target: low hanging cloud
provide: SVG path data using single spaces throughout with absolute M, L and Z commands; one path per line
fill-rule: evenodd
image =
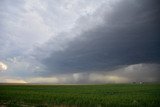
M 137 64 L 125 66 L 123 66 L 115 70 L 104 71 L 100 73 L 98 71 L 96 72 L 77 73 L 64 74 L 58 75 L 52 75 L 48 77 L 35 77 L 29 78 L 24 81 L 27 81 L 29 83 L 46 83 L 63 84 L 91 84 L 108 83 L 124 83 L 141 82 L 159 82 L 160 80 L 160 73 L 158 70 L 160 69 L 160 65 L 158 64 L 145 64 L 141 63 L 143 64 Z
M 134 82 L 159 82 L 160 80 L 159 75 L 160 77 L 160 71 L 159 73 L 160 68 L 160 65 L 158 64 L 145 64 L 141 63 L 143 64 L 136 64 L 122 67 L 118 69 L 109 71 L 107 72 L 105 72 L 101 74 L 94 72 L 96 73 L 92 73 L 89 77 L 89 80 L 94 83 L 126 83 L 131 82 L 129 83 Z
M 160 71 L 159 73 L 160 65 L 158 64 L 148 64 L 140 63 L 142 64 L 137 64 L 122 66 L 117 69 L 113 70 L 104 71 L 98 72 L 100 71 L 90 72 L 85 72 L 65 74 L 61 74 L 51 75 L 46 77 L 42 76 L 32 76 L 27 78 L 19 77 L 11 77 L 13 76 L 7 77 L 9 76 L 4 77 L 0 77 L 0 81 L 2 82 L 13 83 L 40 83 L 59 84 L 90 84 L 109 83 L 123 83 L 142 82 L 159 82 L 160 80 Z
M 99 17 L 103 18 L 103 23 L 96 25 L 92 28 L 82 32 L 71 41 L 65 44 L 65 46 L 62 50 L 52 51 L 54 49 L 50 49 L 48 56 L 42 59 L 41 62 L 46 66 L 46 70 L 45 74 L 47 75 L 61 73 L 72 73 L 95 72 L 99 72 L 108 71 L 113 69 L 117 69 L 117 67 L 127 65 L 131 65 L 143 63 L 150 63 L 150 64 L 154 63 L 159 64 L 160 62 L 160 40 L 159 36 L 160 32 L 159 28 L 160 23 L 159 18 L 160 20 L 159 12 L 160 14 L 160 4 L 158 0 L 151 1 L 149 0 L 143 0 L 139 1 L 137 0 L 129 1 L 123 0 L 115 4 L 113 3 L 110 11 L 104 11 L 103 14 L 97 14 L 101 12 L 101 8 L 110 9 L 104 5 L 103 5 L 95 12 L 97 16 L 102 15 Z M 51 40 L 49 43 L 48 47 L 54 47 L 55 42 Z M 94 17 L 94 13 L 92 15 L 86 17 Z M 82 23 L 85 23 L 85 20 L 83 20 Z M 71 33 L 75 33 L 72 30 Z M 46 53 L 45 51 L 42 53 Z
M 102 1 L 93 0 L 92 2 L 88 1 L 77 1 L 73 0 L 67 1 L 55 1 L 47 0 L 45 1 L 41 0 L 35 1 L 29 0 L 25 0 L 14 2 L 7 0 L 1 2 L 0 25 L 1 30 L 0 31 L 0 60 L 3 61 L 0 65 L 0 71 L 10 71 L 1 73 L 0 82 L 4 80 L 7 82 L 18 81 L 23 82 L 52 83 L 96 83 L 121 82 L 144 81 L 154 82 L 159 81 L 160 73 L 160 29 L 160 0 L 100 0 Z M 6 66 L 3 62 L 7 62 Z M 9 69 L 6 69 L 8 65 Z
M 7 70 L 7 65 L 2 62 L 0 62 L 0 71 L 3 71 Z

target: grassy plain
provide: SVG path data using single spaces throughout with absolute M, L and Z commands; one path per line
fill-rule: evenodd
M 0 87 L 0 106 L 7 107 L 31 107 L 29 106 L 36 107 L 129 107 L 160 107 L 160 84 L 116 84 L 94 85 L 26 85 L 18 85 L 14 84 L 14 85 L 1 84 Z

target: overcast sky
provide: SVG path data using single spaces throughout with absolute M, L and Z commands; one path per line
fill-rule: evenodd
M 72 83 L 74 84 L 79 83 L 117 83 L 138 82 L 142 81 L 147 82 L 160 82 L 160 6 L 160 0 L 0 0 L 0 82 L 13 83 L 55 83 L 59 84 Z

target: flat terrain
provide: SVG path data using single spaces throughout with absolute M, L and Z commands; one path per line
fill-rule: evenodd
M 118 106 L 125 107 L 131 106 L 130 107 L 160 107 L 160 84 L 117 84 L 95 85 L 18 85 L 14 84 L 14 85 L 1 84 L 0 87 L 0 107 L 31 107 L 84 107 L 114 107 Z

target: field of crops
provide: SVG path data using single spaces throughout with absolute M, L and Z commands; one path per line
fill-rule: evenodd
M 31 107 L 84 107 L 113 107 L 117 106 L 126 107 L 130 106 L 131 107 L 137 106 L 144 107 L 160 107 L 160 84 L 117 84 L 95 85 L 12 85 L 2 84 L 4 85 L 0 85 L 0 107 Z

